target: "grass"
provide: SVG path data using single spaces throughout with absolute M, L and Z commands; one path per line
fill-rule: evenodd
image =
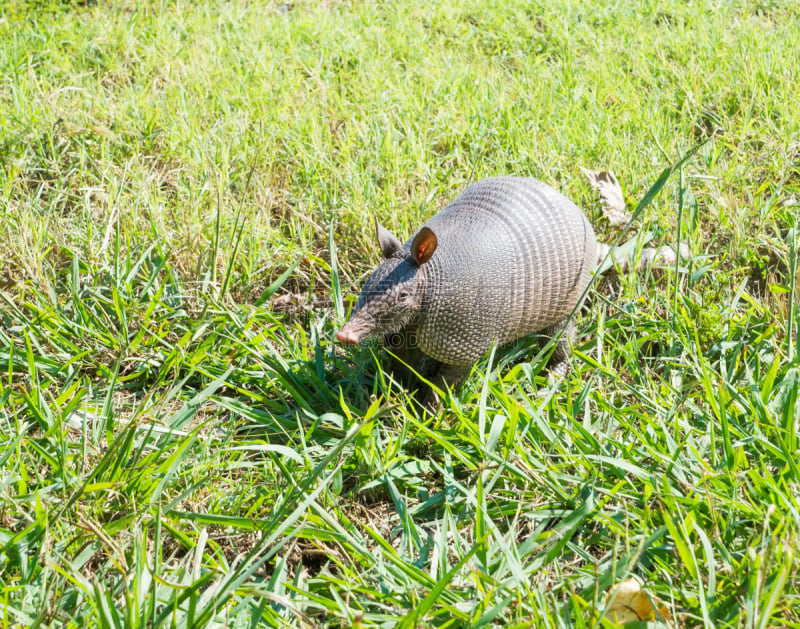
M 798 467 L 798 200 L 800 193 L 800 63 L 796 51 L 800 13 L 794 2 L 659 3 L 445 2 L 6 3 L 0 15 L 0 627 L 506 626 L 609 627 L 607 594 L 614 584 L 635 576 L 669 613 L 652 626 L 800 627 L 800 471 Z M 552 184 L 586 208 L 603 240 L 617 242 L 578 166 L 614 169 L 633 209 L 668 167 L 701 145 L 643 210 L 636 228 L 662 242 L 689 241 L 695 257 L 683 267 L 597 283 L 581 319 L 572 375 L 550 385 L 529 348 L 519 345 L 483 362 L 434 417 L 420 417 L 380 368 L 384 356 L 373 347 L 344 351 L 332 339 L 377 258 L 371 216 L 404 237 L 472 180 L 499 174 L 531 175 Z

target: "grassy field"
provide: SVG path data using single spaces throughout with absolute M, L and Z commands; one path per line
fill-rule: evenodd
M 800 6 L 792 0 L 585 2 L 566 0 L 339 2 L 12 2 L 0 13 L 0 627 L 612 627 L 613 585 L 635 577 L 661 613 L 650 627 L 800 627 L 800 477 L 797 333 L 800 178 Z M 483 362 L 433 417 L 418 415 L 380 368 L 385 358 L 377 348 L 343 349 L 333 339 L 379 254 L 371 229 L 374 214 L 403 239 L 471 181 L 499 174 L 531 175 L 552 184 L 585 208 L 603 241 L 614 243 L 631 237 L 608 225 L 579 166 L 616 171 L 632 211 L 669 168 L 698 146 L 639 215 L 633 230 L 651 234 L 655 244 L 689 241 L 694 258 L 681 268 L 632 274 L 596 284 L 580 320 L 572 372 L 563 382 L 549 383 L 537 352 L 521 345 Z

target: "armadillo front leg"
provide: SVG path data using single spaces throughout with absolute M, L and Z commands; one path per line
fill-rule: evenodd
M 384 344 L 391 356 L 391 372 L 404 388 L 412 391 L 420 387 L 420 378 L 429 379 L 438 372 L 440 363 L 427 356 L 418 346 L 416 339 L 416 330 L 412 325 L 395 333 L 384 335 Z
M 417 344 L 417 331 L 415 326 L 409 326 L 396 333 L 384 335 L 384 344 L 391 356 L 391 370 L 393 375 L 412 396 L 420 411 L 435 411 L 438 401 L 438 397 L 435 392 L 432 385 L 443 388 L 443 385 L 456 386 L 466 374 L 451 376 L 452 369 L 424 353 Z
M 471 370 L 471 365 L 451 365 L 440 363 L 439 368 L 437 373 L 429 378 L 429 382 L 443 391 L 446 391 L 449 387 L 452 391 L 464 380 Z M 433 386 L 427 386 L 420 390 L 420 394 L 417 399 L 421 402 L 425 409 L 430 412 L 434 412 L 439 404 L 439 397 Z

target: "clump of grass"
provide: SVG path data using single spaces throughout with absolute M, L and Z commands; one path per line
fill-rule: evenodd
M 797 9 L 792 3 L 741 3 L 714 9 L 677 2 L 594 7 L 565 3 L 411 3 L 47 4 L 12 3 L 0 12 L 0 470 L 0 605 L 3 626 L 608 626 L 606 594 L 615 583 L 635 575 L 668 612 L 667 626 L 761 627 L 798 624 L 798 287 L 798 176 Z M 676 269 L 631 275 L 597 287 L 583 316 L 571 377 L 549 385 L 528 346 L 486 358 L 434 416 L 421 416 L 381 369 L 382 353 L 372 346 L 345 352 L 332 339 L 375 255 L 370 226 L 373 213 L 398 233 L 409 233 L 471 180 L 504 173 L 537 176 L 586 206 L 605 241 L 620 235 L 602 222 L 576 166 L 613 167 L 635 207 L 666 168 L 698 142 L 702 148 L 667 180 L 639 217 L 639 227 L 661 241 L 689 240 L 695 257 Z

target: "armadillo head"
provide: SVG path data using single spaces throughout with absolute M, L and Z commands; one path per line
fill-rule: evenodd
M 376 222 L 379 244 L 386 260 L 375 270 L 363 288 L 355 309 L 350 319 L 337 333 L 337 339 L 344 344 L 358 344 L 372 337 L 397 332 L 414 319 L 420 310 L 426 286 L 426 275 L 423 265 L 432 257 L 437 245 L 436 235 L 429 228 L 423 227 L 413 240 L 410 251 L 405 250 L 398 239 Z

